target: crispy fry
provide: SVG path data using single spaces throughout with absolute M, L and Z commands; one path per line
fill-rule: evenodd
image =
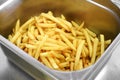
M 38 26 L 41 27 L 45 28 L 50 27 L 48 28 L 52 27 L 56 27 L 56 24 L 54 23 L 50 24 L 46 23 L 38 23 Z
M 73 45 L 64 35 L 60 34 L 60 35 L 64 42 L 65 40 L 66 44 L 74 50 L 76 50 L 76 49 Z
M 15 29 L 15 33 L 19 30 L 20 26 L 20 20 L 18 19 L 16 23 Z
M 101 56 L 103 53 L 105 48 L 104 43 L 104 35 L 101 34 L 100 36 L 101 48 Z
M 51 53 L 49 52 L 42 52 L 44 53 L 40 53 L 41 58 L 42 56 L 47 57 L 51 56 Z
M 78 66 L 78 70 L 83 69 L 83 63 L 81 59 L 80 60 Z
M 84 49 L 82 49 L 82 57 L 86 57 L 86 54 Z M 83 46 L 83 48 L 84 48 L 84 47 Z
M 84 22 L 80 23 L 82 24 L 77 28 L 77 30 L 81 30 L 84 25 Z
M 59 65 L 61 68 L 66 67 L 70 66 L 69 65 L 69 62 L 62 62 L 64 63 L 60 63 Z
M 42 56 L 43 57 L 40 57 L 42 61 L 43 63 L 44 61 L 44 64 L 50 68 L 53 68 L 50 63 L 47 59 L 48 58 L 46 58 Z
M 75 60 L 75 64 L 74 68 L 76 71 L 77 67 L 77 66 L 79 62 L 82 50 L 83 46 L 85 42 L 86 41 L 81 40 L 77 49 Z
M 98 43 L 98 39 L 96 38 L 94 39 L 93 48 L 93 52 L 91 62 L 93 65 L 95 63 L 97 50 Z
M 89 34 L 90 35 L 93 37 L 96 37 L 96 34 L 87 28 L 85 29 Z
M 51 64 L 54 69 L 59 69 L 59 67 L 56 63 L 54 59 L 50 56 L 48 57 L 47 57 Z
M 87 47 L 85 45 L 83 48 L 86 55 L 87 56 L 89 56 L 89 52 Z
M 41 15 L 49 19 L 50 19 L 55 22 L 68 31 L 70 31 L 68 27 L 60 21 L 54 17 L 44 13 L 41 13 Z
M 47 38 L 47 36 L 43 37 L 43 40 L 40 42 L 39 43 L 38 47 L 36 51 L 35 58 L 38 59 L 40 55 L 39 56 L 40 52 L 40 51 L 45 42 Z
M 22 37 L 21 35 L 20 38 L 19 36 L 16 42 L 16 45 L 19 46 L 20 46 Z
M 86 40 L 88 44 L 89 51 L 89 55 L 91 58 L 92 54 L 92 44 L 90 40 L 90 38 L 86 30 L 83 30 L 84 35 L 85 33 Z
M 28 30 L 28 34 L 27 34 L 30 39 L 35 40 L 35 36 L 30 32 Z
M 74 69 L 74 63 L 72 61 L 70 64 L 70 70 L 73 71 Z
M 56 63 L 56 64 L 60 64 L 60 60 L 58 58 L 54 58 L 54 59 Z
M 31 48 L 28 48 L 28 54 L 32 56 L 33 56 L 33 53 Z

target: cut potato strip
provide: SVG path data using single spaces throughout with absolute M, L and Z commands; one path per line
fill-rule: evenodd
M 77 70 L 77 66 L 79 62 L 81 55 L 82 49 L 85 42 L 86 41 L 81 40 L 79 45 L 77 49 L 75 60 L 75 64 L 74 69 Z
M 104 43 L 104 35 L 101 34 L 100 36 L 101 48 L 101 54 L 103 54 L 105 48 Z
M 95 63 L 97 50 L 98 43 L 98 39 L 96 38 L 94 39 L 93 48 L 93 52 L 91 62 L 93 65 Z
M 88 46 L 89 50 L 89 55 L 91 58 L 92 54 L 92 44 L 89 36 L 86 30 L 83 30 L 84 35 L 85 35 Z

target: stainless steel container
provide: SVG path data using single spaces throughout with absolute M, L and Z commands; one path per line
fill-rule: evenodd
M 4 3 L 4 4 L 0 6 L 0 35 L 1 33 L 0 40 L 1 46 L 8 59 L 14 63 L 19 67 L 25 71 L 30 75 L 36 79 L 39 80 L 82 80 L 84 79 L 86 75 L 90 75 L 89 73 L 93 74 L 92 73 L 91 70 L 97 68 L 99 63 L 105 63 L 102 65 L 98 67 L 100 67 L 99 70 L 103 67 L 108 60 L 112 53 L 108 54 L 107 54 L 110 50 L 113 47 L 108 48 L 108 49 L 105 53 L 99 60 L 96 64 L 85 69 L 76 71 L 67 72 L 52 70 L 45 66 L 35 59 L 28 55 L 23 51 L 7 40 L 8 33 L 9 35 L 11 31 L 14 26 L 17 19 L 20 18 L 22 22 L 20 23 L 23 23 L 32 16 L 34 16 L 39 14 L 42 12 L 46 12 L 51 11 L 56 14 L 54 15 L 64 14 L 67 18 L 69 20 L 73 20 L 78 22 L 83 21 L 84 21 L 87 23 L 85 24 L 87 27 L 88 25 L 91 30 L 96 31 L 97 34 L 102 33 L 105 35 L 106 39 L 110 38 L 112 39 L 116 38 L 116 37 L 120 31 L 120 18 L 116 12 L 116 9 L 115 11 L 108 8 L 93 1 L 76 0 L 72 1 L 74 0 L 39 0 L 33 1 L 35 0 L 9 0 Z M 116 41 L 115 39 L 115 42 L 112 44 L 114 45 Z

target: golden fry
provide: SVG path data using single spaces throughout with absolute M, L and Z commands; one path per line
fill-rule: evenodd
M 16 42 L 16 45 L 19 46 L 20 46 L 20 45 L 22 41 L 22 36 L 18 37 L 18 38 Z
M 61 68 L 68 67 L 69 66 L 69 62 L 62 62 L 64 63 L 60 63 L 59 65 Z
M 60 21 L 54 17 L 44 13 L 41 13 L 41 15 L 49 19 L 50 19 L 55 22 L 68 31 L 70 31 L 68 27 Z
M 65 40 L 66 44 L 74 50 L 76 50 L 76 49 L 73 45 L 64 35 L 60 34 L 60 35 L 64 42 Z
M 74 63 L 72 61 L 70 64 L 70 70 L 73 71 L 74 69 Z
M 52 27 L 56 27 L 56 24 L 54 23 L 50 24 L 46 23 L 38 23 L 39 28 L 40 27 L 46 28 L 50 27 L 48 28 Z
M 89 34 L 90 35 L 93 37 L 96 37 L 96 34 L 87 28 L 85 29 Z
M 104 35 L 101 34 L 100 36 L 101 48 L 101 56 L 103 53 L 105 48 L 104 43 Z
M 50 68 L 53 68 L 50 63 L 47 59 L 46 57 L 42 56 L 40 57 L 43 63 Z
M 83 69 L 83 63 L 81 59 L 80 59 L 79 63 L 78 67 L 79 65 L 78 70 Z
M 86 40 L 88 44 L 89 51 L 89 55 L 91 58 L 92 54 L 92 44 L 90 40 L 90 38 L 86 30 L 83 30 L 84 35 L 85 33 Z
M 36 49 L 35 59 L 38 59 L 40 55 L 39 56 L 40 52 L 40 51 L 45 42 L 47 38 L 47 36 L 43 37 L 43 40 L 40 42 L 39 43 L 37 50 Z
M 48 57 L 47 57 L 51 64 L 54 69 L 59 69 L 59 67 L 56 63 L 54 59 L 50 56 Z
M 20 20 L 18 19 L 16 23 L 15 30 L 15 34 L 18 30 L 19 32 L 20 24 Z
M 82 24 L 77 28 L 78 31 L 81 30 L 84 25 L 84 22 L 80 23 Z
M 75 64 L 74 68 L 76 71 L 77 67 L 77 66 L 79 62 L 82 50 L 83 46 L 85 42 L 86 41 L 81 40 L 77 49 L 75 60 Z
M 97 50 L 98 43 L 98 39 L 96 38 L 94 39 L 93 48 L 93 52 L 91 62 L 92 64 L 95 63 Z

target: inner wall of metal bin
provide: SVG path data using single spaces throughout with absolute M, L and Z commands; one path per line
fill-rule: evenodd
M 119 0 L 118 1 L 116 0 L 92 0 L 94 1 L 109 8 L 118 14 L 119 18 L 120 16 L 120 11 L 119 6 L 116 5 L 118 4 L 112 4 L 116 2 L 117 3 L 119 3 Z M 117 7 L 116 8 L 116 6 L 117 6 Z
M 5 37 L 7 37 L 9 33 L 10 34 L 12 30 L 15 25 L 17 19 L 20 19 L 21 21 L 21 25 L 31 17 L 37 15 L 38 15 L 42 12 L 46 12 L 51 11 L 53 12 L 55 16 L 60 16 L 60 14 L 66 15 L 65 16 L 69 21 L 73 20 L 80 24 L 83 20 L 85 23 L 85 27 L 87 27 L 93 31 L 98 34 L 102 33 L 103 35 L 104 33 L 107 40 L 109 38 L 114 39 L 116 36 L 120 31 L 120 20 L 111 12 L 99 7 L 85 0 L 64 0 L 64 3 L 63 0 L 35 0 L 37 1 L 31 0 L 7 0 L 9 1 L 8 5 L 5 6 L 0 9 L 0 34 L 1 34 Z

